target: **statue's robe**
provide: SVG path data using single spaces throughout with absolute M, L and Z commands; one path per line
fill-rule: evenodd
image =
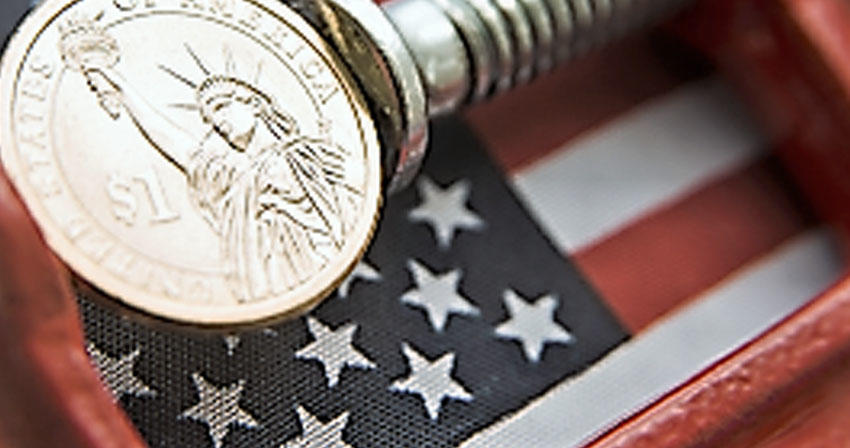
M 285 292 L 303 283 L 338 254 L 351 221 L 357 190 L 346 183 L 345 155 L 340 148 L 322 140 L 298 137 L 286 142 L 275 142 L 256 151 L 240 152 L 230 147 L 213 133 L 192 156 L 187 171 L 193 201 L 205 218 L 221 236 L 222 252 L 234 294 L 239 300 L 254 301 Z

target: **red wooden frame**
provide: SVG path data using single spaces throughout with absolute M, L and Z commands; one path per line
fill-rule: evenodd
M 4 174 L 0 169 L 0 255 L 0 319 L 0 340 L 4 341 L 0 352 L 0 447 L 63 447 L 132 448 L 145 446 L 132 425 L 102 385 L 84 349 L 84 340 L 75 303 L 70 290 L 70 279 L 64 267 L 51 255 L 22 203 Z

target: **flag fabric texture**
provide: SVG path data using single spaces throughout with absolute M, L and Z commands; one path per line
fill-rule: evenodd
M 581 445 L 688 380 L 793 312 L 839 278 L 843 267 L 830 234 L 816 223 L 731 88 L 699 63 L 672 61 L 682 54 L 659 50 L 640 37 L 578 62 L 496 102 L 434 123 L 430 157 L 413 187 L 389 199 L 374 245 L 338 291 L 306 317 L 263 329 L 226 335 L 192 333 L 134 322 L 89 297 L 79 297 L 92 363 L 149 444 L 155 447 L 560 447 Z M 22 0 L 2 5 L 4 31 L 10 29 L 26 6 Z

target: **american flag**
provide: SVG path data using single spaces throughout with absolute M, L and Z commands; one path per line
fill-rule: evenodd
M 654 39 L 636 38 L 578 62 L 500 100 L 434 124 L 430 159 L 414 187 L 390 199 L 370 253 L 338 291 L 309 316 L 261 330 L 229 335 L 191 334 L 130 321 L 82 296 L 80 302 L 93 364 L 148 443 L 155 447 L 561 447 L 582 445 L 682 384 L 793 312 L 838 279 L 843 267 L 831 235 L 810 214 L 732 88 L 699 61 Z M 23 0 L 3 3 L 4 30 L 26 9 Z

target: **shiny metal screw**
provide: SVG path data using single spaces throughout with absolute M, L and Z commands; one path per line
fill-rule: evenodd
M 379 7 L 370 0 L 301 0 L 295 6 L 336 45 L 371 100 L 380 126 L 384 145 L 390 149 L 386 167 L 391 178 L 390 191 L 402 188 L 413 179 L 425 154 L 428 119 L 454 111 L 467 104 L 479 101 L 527 82 L 552 68 L 632 31 L 655 23 L 689 4 L 692 0 L 391 0 Z

